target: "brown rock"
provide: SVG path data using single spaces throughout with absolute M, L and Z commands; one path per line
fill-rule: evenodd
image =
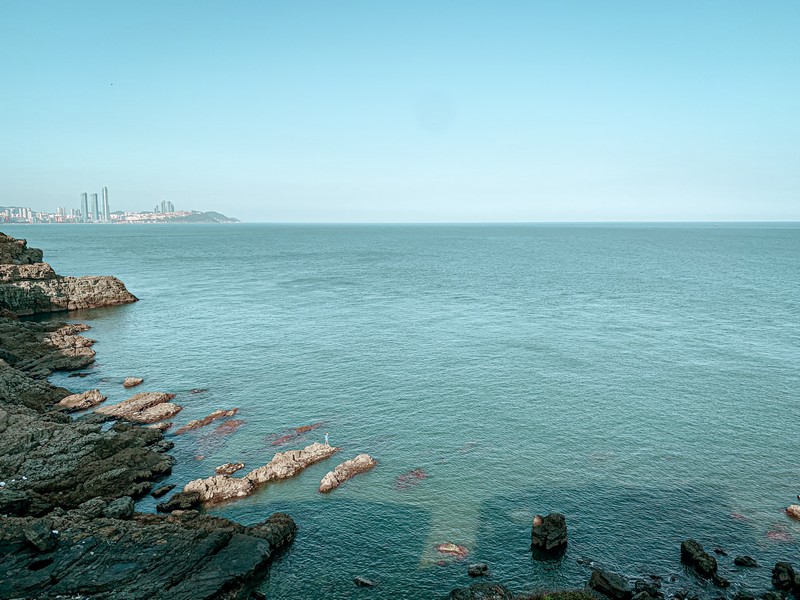
M 216 467 L 215 472 L 217 475 L 221 475 L 228 476 L 241 469 L 245 467 L 244 463 L 227 463 L 220 466 Z
M 368 471 L 377 465 L 377 461 L 367 454 L 361 454 L 352 459 L 344 462 L 337 466 L 334 470 L 327 473 L 321 481 L 319 491 L 323 493 L 329 492 L 356 475 Z
M 273 481 L 286 479 L 299 473 L 307 467 L 331 456 L 340 450 L 338 448 L 317 443 L 313 443 L 303 449 L 276 453 L 269 463 L 250 472 L 242 478 L 231 477 L 220 475 L 189 482 L 184 488 L 183 493 L 197 493 L 202 504 L 213 504 L 250 495 L 263 484 Z
M 95 412 L 117 418 L 139 423 L 152 423 L 166 419 L 178 413 L 183 408 L 168 401 L 174 398 L 174 394 L 154 392 L 139 393 L 120 403 L 100 407 Z
M 84 410 L 97 405 L 105 401 L 106 397 L 102 395 L 98 389 L 94 389 L 82 393 L 69 395 L 59 401 L 58 405 L 64 407 L 70 412 Z
M 127 377 L 123 382 L 123 386 L 126 388 L 131 388 L 139 385 L 144 382 L 143 378 L 135 377 Z
M 238 407 L 230 410 L 216 410 L 202 419 L 193 420 L 175 431 L 175 435 L 179 435 L 184 433 L 207 425 L 216 420 L 233 416 L 238 412 Z
M 786 514 L 790 517 L 795 519 L 800 520 L 800 505 L 790 505 L 786 510 Z

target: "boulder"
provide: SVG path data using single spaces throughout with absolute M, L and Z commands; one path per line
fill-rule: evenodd
M 125 401 L 115 404 L 102 406 L 96 410 L 97 413 L 137 423 L 152 423 L 166 419 L 178 413 L 183 408 L 168 401 L 176 396 L 170 393 L 150 392 L 138 393 Z
M 123 387 L 127 388 L 131 388 L 139 385 L 144 382 L 143 378 L 135 377 L 126 377 L 123 382 Z
M 468 566 L 467 571 L 469 576 L 474 577 L 484 576 L 488 574 L 488 565 L 485 563 L 473 563 Z
M 711 578 L 717 573 L 717 563 L 715 558 L 708 554 L 698 542 L 692 539 L 684 541 L 681 545 L 681 561 L 685 564 L 691 567 L 701 576 L 705 578 Z
M 745 556 L 736 556 L 734 559 L 734 564 L 738 566 L 747 567 L 758 567 L 759 565 L 755 559 L 749 556 L 743 555 Z
M 108 503 L 102 514 L 107 518 L 120 519 L 130 519 L 134 513 L 134 500 L 129 496 L 124 496 Z
M 356 586 L 363 587 L 375 587 L 376 583 L 370 579 L 360 576 L 356 576 L 353 580 Z
M 531 548 L 548 553 L 556 553 L 564 550 L 568 542 L 568 534 L 565 516 L 560 513 L 551 513 L 546 516 L 536 515 L 533 520 L 531 534 Z
M 159 498 L 165 495 L 175 488 L 175 484 L 171 484 L 169 485 L 165 485 L 158 488 L 152 491 L 151 496 L 155 498 Z
M 168 501 L 158 504 L 156 508 L 158 512 L 167 513 L 167 512 L 192 510 L 200 506 L 201 502 L 201 498 L 199 492 L 183 491 L 172 496 Z
M 368 454 L 361 454 L 352 459 L 344 462 L 338 465 L 334 470 L 329 472 L 322 478 L 319 489 L 320 492 L 325 493 L 331 491 L 356 475 L 371 470 L 378 462 Z
M 244 463 L 239 463 L 227 463 L 219 466 L 215 468 L 215 473 L 218 475 L 224 475 L 228 476 L 245 467 Z
M 58 402 L 58 406 L 64 407 L 68 412 L 84 410 L 95 406 L 105 401 L 106 397 L 102 395 L 98 389 L 94 389 L 82 393 L 69 395 Z
M 616 574 L 597 569 L 593 569 L 591 577 L 588 583 L 589 588 L 613 600 L 631 600 L 634 596 L 630 585 L 626 579 Z
M 777 589 L 783 591 L 791 591 L 795 588 L 800 589 L 800 581 L 791 564 L 787 562 L 777 562 L 773 568 L 771 581 L 773 586 Z
M 794 519 L 800 520 L 800 505 L 793 504 L 789 506 L 786 510 L 786 514 L 790 517 Z

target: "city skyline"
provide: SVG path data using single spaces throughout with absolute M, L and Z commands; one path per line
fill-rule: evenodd
M 113 182 L 114 206 L 132 208 L 158 189 L 149 206 L 166 199 L 210 211 L 227 197 L 236 197 L 239 216 L 250 221 L 301 222 L 363 222 L 800 220 L 800 45 L 797 34 L 800 3 L 784 0 L 767 3 L 703 1 L 665 4 L 619 0 L 609 5 L 590 1 L 435 4 L 370 5 L 355 2 L 285 5 L 244 0 L 234 11 L 207 1 L 108 5 L 85 0 L 8 3 L 0 24 L 0 47 L 7 56 L 0 110 L 8 116 L 0 156 L 0 197 L 53 210 L 63 204 L 64 189 L 85 189 L 87 181 Z M 76 28 L 106 31 L 115 41 L 102 49 L 73 42 Z

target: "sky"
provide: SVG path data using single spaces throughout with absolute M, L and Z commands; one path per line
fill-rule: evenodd
M 0 205 L 19 205 L 41 210 L 79 206 L 81 192 L 98 192 L 107 185 L 112 210 L 147 210 L 166 199 L 180 209 L 214 210 L 252 222 L 468 222 L 800 220 L 800 1 L 677 0 L 379 1 L 97 1 L 0 0 Z

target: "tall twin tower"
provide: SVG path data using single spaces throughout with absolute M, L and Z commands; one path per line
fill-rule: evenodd
M 102 187 L 102 213 L 100 210 L 98 199 L 98 194 L 95 193 L 91 194 L 91 205 L 89 201 L 88 193 L 81 193 L 80 221 L 84 223 L 93 222 L 111 222 L 111 216 L 108 198 L 108 187 Z

